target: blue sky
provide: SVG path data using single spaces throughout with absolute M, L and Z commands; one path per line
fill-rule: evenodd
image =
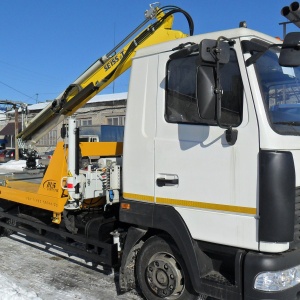
M 53 99 L 58 95 L 97 59 L 111 50 L 115 44 L 119 42 L 144 20 L 144 11 L 149 8 L 151 1 L 141 0 L 40 0 L 0 0 L 0 7 L 0 100 L 9 100 L 25 102 L 29 104 Z M 263 32 L 272 36 L 282 37 L 283 30 L 279 23 L 287 20 L 280 13 L 282 6 L 290 5 L 292 1 L 276 0 L 213 0 L 165 0 L 160 2 L 161 6 L 170 5 L 176 5 L 187 11 L 193 18 L 195 25 L 195 34 L 238 27 L 240 21 L 246 20 L 249 28 Z M 100 93 L 126 92 L 128 87 L 128 73 L 117 80 L 113 86 L 109 86 Z M 188 27 L 184 18 L 176 13 L 174 28 L 188 33 Z M 291 24 L 287 27 L 288 31 L 300 31 L 295 25 Z

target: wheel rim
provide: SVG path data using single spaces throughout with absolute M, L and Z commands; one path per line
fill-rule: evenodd
M 184 289 L 184 279 L 181 267 L 174 257 L 169 254 L 165 253 L 156 253 L 151 259 L 146 269 L 146 277 L 148 285 L 154 294 L 162 298 L 175 299 L 181 295 Z

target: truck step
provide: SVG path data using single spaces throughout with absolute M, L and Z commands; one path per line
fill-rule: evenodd
M 208 280 L 213 282 L 218 283 L 222 285 L 229 286 L 234 286 L 230 281 L 221 274 L 219 272 L 215 271 L 212 271 L 209 273 L 204 277 L 203 278 L 204 280 Z
M 202 288 L 202 293 L 211 297 L 206 298 L 208 299 L 224 299 L 237 300 L 241 299 L 241 289 L 236 285 L 232 283 L 226 278 L 223 275 L 216 271 L 211 271 L 205 276 L 201 278 Z

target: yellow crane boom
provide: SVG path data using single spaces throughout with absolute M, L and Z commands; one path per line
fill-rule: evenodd
M 172 29 L 174 14 L 178 12 L 183 13 L 188 21 L 190 29 L 190 35 L 193 35 L 193 22 L 190 16 L 183 10 L 175 6 L 171 6 L 159 8 L 158 6 L 150 5 L 150 9 L 145 12 L 146 20 L 143 22 L 115 47 L 108 53 L 100 58 L 94 63 L 80 76 L 71 84 L 67 88 L 66 90 L 55 99 L 48 106 L 32 119 L 23 131 L 19 133 L 18 138 L 34 144 L 47 133 L 67 117 L 74 113 L 88 101 L 128 69 L 131 67 L 132 59 L 137 50 L 148 46 L 188 36 L 188 34 Z M 142 30 L 151 19 L 157 19 L 154 23 L 149 25 Z

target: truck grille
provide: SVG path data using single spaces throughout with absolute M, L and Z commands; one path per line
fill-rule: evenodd
M 295 213 L 294 232 L 294 241 L 290 244 L 290 248 L 299 248 L 300 246 L 300 187 L 297 187 L 295 193 Z

